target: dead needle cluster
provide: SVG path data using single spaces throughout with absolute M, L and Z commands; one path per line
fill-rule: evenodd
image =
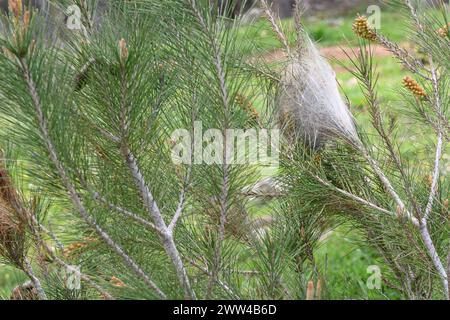
M 122 38 L 119 42 L 119 47 L 120 59 L 123 64 L 128 58 L 128 50 L 126 40 Z
M 126 287 L 126 284 L 120 279 L 118 277 L 112 276 L 110 280 L 111 285 L 113 285 L 113 286 L 122 288 Z
M 445 26 L 443 27 L 436 30 L 436 31 L 440 36 L 444 38 L 448 36 L 449 34 L 450 22 Z
M 9 11 L 13 13 L 14 17 L 16 18 L 20 17 L 22 13 L 23 5 L 22 0 L 8 0 L 8 3 Z
M 20 202 L 18 193 L 12 186 L 11 179 L 1 158 L 3 158 L 3 155 L 0 151 L 0 255 L 8 260 L 18 267 L 22 268 L 25 255 L 25 244 L 26 222 L 23 215 L 20 211 Z
M 13 50 L 15 54 L 19 57 L 24 57 L 28 52 L 29 43 L 28 38 L 32 16 L 30 10 L 24 10 L 23 2 L 20 0 L 9 0 L 8 2 L 9 10 L 12 14 L 12 31 L 13 29 L 12 38 L 12 45 L 15 49 Z

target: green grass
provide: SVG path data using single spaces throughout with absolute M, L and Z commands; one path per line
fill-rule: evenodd
M 393 101 L 398 100 L 398 90 L 402 85 L 402 79 L 409 73 L 393 58 L 389 56 L 387 57 L 374 57 L 375 68 L 379 76 L 377 86 L 379 93 L 379 101 L 381 104 Z M 362 108 L 366 104 L 364 96 L 355 77 L 348 71 L 343 69 L 342 67 L 333 62 L 332 64 L 341 71 L 337 71 L 337 77 L 343 92 L 347 97 L 351 103 L 352 111 L 357 111 Z M 351 66 L 349 61 L 341 61 L 346 67 L 350 68 Z
M 18 271 L 11 267 L 4 265 L 0 263 L 0 300 L 9 298 L 14 287 L 20 284 L 23 284 L 27 280 L 23 273 Z
M 383 285 L 380 290 L 367 288 L 367 280 L 372 275 L 368 271 L 368 266 L 379 266 L 382 275 L 387 272 L 387 268 L 372 249 L 362 245 L 363 238 L 357 233 L 349 230 L 350 228 L 343 226 L 333 231 L 319 247 L 315 253 L 318 264 L 325 267 L 325 282 L 326 293 L 325 298 L 334 300 L 347 299 L 399 299 L 400 297 L 397 292 Z
M 355 15 L 339 18 L 333 20 L 327 19 L 310 18 L 305 20 L 305 27 L 313 40 L 319 43 L 322 47 L 342 45 L 355 44 L 355 37 L 352 30 L 352 26 Z M 240 28 L 239 35 L 246 39 L 250 39 L 257 46 L 257 50 L 262 52 L 267 51 L 269 52 L 283 47 L 275 35 L 266 19 L 259 19 L 256 23 Z M 386 11 L 381 14 L 381 27 L 380 32 L 393 41 L 400 42 L 407 40 L 406 25 L 400 21 L 405 21 L 400 13 Z M 296 37 L 294 30 L 293 18 L 281 21 L 282 28 L 290 44 L 295 43 Z M 252 48 L 245 53 L 250 54 L 255 53 Z

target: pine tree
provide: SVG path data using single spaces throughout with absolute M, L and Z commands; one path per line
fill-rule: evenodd
M 287 54 L 285 68 L 268 66 L 263 59 L 245 56 L 256 45 L 242 33 L 233 2 L 212 2 L 208 0 L 112 0 L 100 19 L 98 1 L 69 0 L 52 3 L 61 12 L 71 4 L 79 8 L 79 29 L 69 30 L 62 24 L 61 16 L 49 17 L 15 0 L 9 0 L 9 16 L 3 16 L 0 31 L 0 137 L 2 153 L 0 171 L 0 255 L 5 262 L 23 272 L 30 280 L 14 289 L 12 298 L 26 299 L 326 299 L 326 271 L 314 254 L 324 234 L 342 222 L 351 224 L 363 233 L 367 244 L 374 247 L 392 271 L 384 280 L 396 288 L 405 299 L 448 298 L 448 207 L 449 181 L 441 172 L 441 157 L 448 149 L 449 129 L 448 58 L 449 37 L 444 35 L 448 15 L 442 2 L 434 11 L 420 11 L 407 0 L 396 2 L 411 21 L 411 38 L 430 55 L 427 66 L 358 18 L 354 34 L 363 38 L 352 60 L 352 70 L 367 100 L 376 139 L 356 123 L 340 93 L 331 67 L 320 55 L 301 24 L 299 1 L 295 21 L 297 39 L 295 45 L 290 44 L 270 6 L 263 0 L 266 15 Z M 400 84 L 403 112 L 435 140 L 414 150 L 421 163 L 409 163 L 377 96 L 377 78 L 370 41 L 384 45 L 412 74 Z M 268 128 L 279 126 L 283 134 L 279 169 L 263 181 L 261 165 L 229 163 L 228 129 Z M 174 146 L 181 146 L 172 133 L 182 130 L 192 137 L 213 128 L 216 134 L 199 145 L 189 138 L 178 161 L 173 161 Z M 219 154 L 203 147 L 216 143 L 221 147 Z M 198 157 L 209 153 L 211 163 L 197 162 Z M 261 199 L 270 201 L 261 216 Z

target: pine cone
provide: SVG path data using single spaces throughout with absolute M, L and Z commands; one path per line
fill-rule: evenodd
M 258 120 L 260 116 L 258 112 L 251 102 L 243 95 L 238 93 L 235 98 L 236 104 L 240 107 L 249 115 L 252 120 Z
M 353 32 L 358 36 L 364 39 L 371 40 L 369 41 L 374 41 L 377 39 L 377 35 L 368 24 L 367 17 L 363 16 L 358 16 L 355 20 L 352 27 Z
M 426 97 L 427 95 L 424 89 L 413 79 L 407 76 L 403 79 L 403 83 L 406 89 L 407 89 L 411 92 L 416 96 L 422 98 Z

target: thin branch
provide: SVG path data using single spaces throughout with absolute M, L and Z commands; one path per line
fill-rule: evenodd
M 366 149 L 362 146 L 359 146 L 360 150 L 362 154 L 366 160 L 375 172 L 379 178 L 386 190 L 391 196 L 397 204 L 400 212 L 405 213 L 407 217 L 416 227 L 420 227 L 420 221 L 417 220 L 406 207 L 405 205 L 387 177 L 383 172 L 375 160 L 371 157 Z
M 228 121 L 230 109 L 229 102 L 229 96 L 225 78 L 225 71 L 222 65 L 222 58 L 220 46 L 211 34 L 210 30 L 197 6 L 196 0 L 189 0 L 189 4 L 196 18 L 200 24 L 205 34 L 208 37 L 213 50 L 214 67 L 219 81 L 220 90 L 224 111 L 224 127 L 222 131 L 223 137 L 223 146 L 222 169 L 223 173 L 220 199 L 220 219 L 218 231 L 218 238 L 214 254 L 213 263 L 213 268 L 207 288 L 206 299 L 210 298 L 212 293 L 213 287 L 217 280 L 221 262 L 221 257 L 222 245 L 225 239 L 225 228 L 228 212 L 227 202 L 229 189 L 229 170 L 227 149 L 227 141 L 228 137 L 226 131 L 228 128 Z
M 443 138 L 448 142 L 450 142 L 450 125 L 443 115 L 439 115 L 439 117 L 445 128 L 445 130 L 441 130 L 440 126 L 439 126 L 436 122 L 428 113 L 420 102 L 418 101 L 417 105 L 418 111 L 419 113 L 428 124 L 432 127 L 433 131 L 437 134 L 441 133 L 443 134 Z
M 175 228 L 178 221 L 181 217 L 184 209 L 186 198 L 186 194 L 189 181 L 191 172 L 191 167 L 189 167 L 188 171 L 184 180 L 183 187 L 180 193 L 178 205 L 173 218 L 168 227 L 169 232 L 172 234 Z
M 75 105 L 74 107 L 74 111 L 76 116 L 77 116 L 83 121 L 84 121 L 91 127 L 95 130 L 106 139 L 116 144 L 120 143 L 120 139 L 105 129 L 100 127 L 92 122 L 90 119 L 80 112 L 79 111 Z
M 83 88 L 87 81 L 89 76 L 89 72 L 92 67 L 96 63 L 96 59 L 94 58 L 90 58 L 81 68 L 77 75 L 76 75 L 74 83 L 75 87 L 75 91 L 79 91 Z
M 165 222 L 161 211 L 153 196 L 151 191 L 141 170 L 137 160 L 133 153 L 128 146 L 128 137 L 131 119 L 130 114 L 132 105 L 128 105 L 126 97 L 126 90 L 127 86 L 125 74 L 125 70 L 121 67 L 121 95 L 120 118 L 120 131 L 121 133 L 119 145 L 121 154 L 124 159 L 130 173 L 134 180 L 137 190 L 138 190 L 146 210 L 151 217 L 157 229 L 161 231 L 160 238 L 163 246 L 167 254 L 171 260 L 177 274 L 180 283 L 184 291 L 185 298 L 195 300 L 196 296 L 190 285 L 190 281 L 173 238 L 173 234 L 169 230 Z
M 442 155 L 443 141 L 443 136 L 442 132 L 444 129 L 439 125 L 439 131 L 437 139 L 437 143 L 435 155 L 434 168 L 432 178 L 431 188 L 428 201 L 426 208 L 425 214 L 423 218 L 423 223 L 426 224 L 433 207 L 433 203 L 437 191 L 437 187 L 440 173 L 440 160 Z M 434 92 L 434 107 L 436 112 L 439 113 L 441 109 L 441 106 L 439 92 L 439 84 L 437 76 L 437 71 L 434 65 L 431 55 L 429 57 L 431 65 L 432 73 L 432 81 Z
M 262 198 L 281 198 L 287 195 L 286 193 L 280 192 L 266 192 L 250 191 L 246 191 L 241 193 L 242 195 L 247 197 Z
M 336 187 L 317 176 L 314 176 L 315 179 L 323 185 L 334 190 L 351 199 L 371 208 L 376 210 L 387 214 L 393 216 L 398 216 L 393 212 L 378 206 L 369 201 L 366 200 L 351 193 L 337 187 Z M 418 225 L 418 220 L 414 218 L 415 219 L 413 223 L 414 225 Z
M 447 273 L 440 259 L 430 235 L 427 224 L 425 223 L 420 226 L 420 231 L 422 238 L 435 267 L 437 270 L 441 279 L 446 299 L 449 299 L 449 291 Z
M 97 223 L 89 214 L 83 204 L 74 186 L 70 181 L 70 179 L 66 170 L 60 161 L 52 140 L 49 135 L 48 126 L 43 110 L 38 92 L 30 73 L 27 62 L 22 57 L 19 60 L 22 73 L 32 99 L 33 104 L 35 109 L 40 130 L 51 161 L 56 168 L 64 186 L 67 190 L 70 198 L 73 204 L 85 222 L 96 231 L 97 234 L 103 239 L 105 243 L 109 245 L 113 251 L 117 253 L 122 259 L 134 272 L 134 273 L 146 283 L 148 287 L 155 291 L 160 298 L 166 299 L 166 295 L 159 288 L 145 273 L 141 268 Z
M 382 45 L 398 59 L 403 65 L 405 67 L 412 72 L 418 75 L 427 80 L 431 80 L 429 76 L 420 71 L 421 69 L 430 72 L 423 64 L 404 49 L 400 48 L 397 44 L 392 42 L 385 37 L 377 33 L 376 32 L 377 41 Z
M 27 215 L 31 221 L 30 227 L 34 235 L 41 246 L 50 256 L 52 259 L 54 261 L 67 270 L 71 267 L 56 255 L 52 249 L 49 246 L 42 238 L 39 231 L 35 227 L 35 225 L 54 240 L 55 242 L 60 243 L 56 236 L 47 229 L 42 227 L 42 226 L 33 214 L 27 213 Z M 90 286 L 99 292 L 105 299 L 110 300 L 114 300 L 110 293 L 108 292 L 96 283 L 88 276 L 80 272 L 79 274 L 80 278 L 84 281 Z
M 431 80 L 429 76 L 421 72 L 420 70 L 424 70 L 430 72 L 419 60 L 414 57 L 404 49 L 402 49 L 396 44 L 390 41 L 384 37 L 376 33 L 377 39 L 380 43 L 394 55 L 397 59 L 401 61 L 404 66 L 412 72 L 417 74 L 423 78 L 427 80 Z M 418 17 L 416 10 L 412 4 L 409 0 L 404 0 L 406 5 L 410 10 L 412 16 L 416 24 L 423 33 L 424 29 Z
M 101 135 L 108 140 L 112 141 L 110 142 L 119 143 L 120 141 L 120 139 L 119 138 L 115 136 L 111 133 L 104 129 L 97 126 L 94 126 L 94 128 L 98 130 Z
M 59 250 L 60 249 L 62 251 L 64 250 L 64 246 L 59 240 L 54 233 L 47 228 L 43 225 L 32 215 L 32 219 L 34 224 L 36 224 L 36 226 L 50 237 L 55 243 Z
M 443 134 L 444 128 L 439 124 L 439 129 L 437 141 L 433 174 L 430 193 L 424 217 L 423 217 L 420 230 L 421 234 L 430 256 L 440 276 L 446 297 L 448 300 L 449 298 L 448 275 L 436 250 L 428 230 L 428 219 L 432 211 L 434 199 L 437 192 L 437 189 L 440 172 L 440 159 L 442 155 L 443 141 Z M 437 75 L 437 71 L 434 65 L 433 60 L 431 55 L 429 55 L 430 65 L 431 63 L 432 80 L 434 95 L 434 109 L 438 115 L 441 110 L 441 106 L 439 92 L 439 84 Z M 405 1 L 411 6 L 411 14 L 417 19 L 417 23 L 420 24 L 419 18 L 415 15 L 415 11 L 408 0 Z
M 304 5 L 303 0 L 295 0 L 294 9 L 294 21 L 297 37 L 296 43 L 297 47 L 296 49 L 296 53 L 299 58 L 301 54 L 302 54 L 305 48 L 304 49 L 305 40 L 306 40 L 304 35 L 305 33 L 303 26 L 301 22 L 301 19 L 305 9 Z
M 269 5 L 266 0 L 261 0 L 261 3 L 266 16 L 271 25 L 273 30 L 277 36 L 277 37 L 284 47 L 288 56 L 291 56 L 291 51 L 286 37 L 280 25 L 278 25 L 277 20 L 274 13 Z
M 98 192 L 94 190 L 88 184 L 79 172 L 77 172 L 78 178 L 81 182 L 81 185 L 91 193 L 93 199 L 103 205 L 105 205 L 110 209 L 122 214 L 127 217 L 132 219 L 146 228 L 152 231 L 156 231 L 158 234 L 163 235 L 164 231 L 155 226 L 153 223 L 141 217 L 137 214 L 121 207 L 114 204 L 109 201 L 103 196 Z
M 218 279 L 216 279 L 216 282 L 232 297 L 236 300 L 240 300 L 240 297 L 225 283 Z M 201 271 L 205 274 L 211 277 L 212 276 L 210 271 L 207 268 L 200 265 L 193 260 L 190 259 L 189 261 L 191 265 L 195 267 Z
M 450 249 L 449 252 L 447 256 L 447 281 L 448 283 L 447 287 L 447 291 L 450 292 L 450 282 L 448 281 L 450 278 Z
M 410 183 L 400 158 L 396 151 L 389 135 L 386 131 L 382 119 L 382 114 L 375 89 L 377 84 L 378 76 L 373 69 L 373 53 L 370 47 L 367 51 L 365 47 L 359 53 L 359 59 L 360 66 L 356 66 L 361 75 L 358 77 L 362 83 L 362 87 L 365 91 L 366 99 L 369 105 L 370 113 L 372 117 L 372 125 L 382 139 L 398 170 L 403 181 L 403 187 L 407 196 L 411 202 L 417 218 L 420 218 L 421 214 L 421 209 L 411 189 Z M 353 65 L 358 65 L 355 61 Z M 350 58 L 350 57 L 347 53 L 346 55 Z
M 177 248 L 174 241 L 173 236 L 169 231 L 167 226 L 164 221 L 160 210 L 149 188 L 139 167 L 136 159 L 129 149 L 128 150 L 126 147 L 122 148 L 122 153 L 126 161 L 128 167 L 134 179 L 146 209 L 151 216 L 157 228 L 163 231 L 161 236 L 163 245 L 167 254 L 168 254 L 172 261 L 176 270 L 179 280 L 183 287 L 185 292 L 185 297 L 189 299 L 196 299 L 195 294 L 190 285 L 190 282 L 186 271 Z
M 93 198 L 99 202 L 107 206 L 108 208 L 118 212 L 134 220 L 148 229 L 156 232 L 161 235 L 164 234 L 164 231 L 155 226 L 153 223 L 147 220 L 132 212 L 122 208 L 109 202 L 97 192 L 93 193 Z
M 44 290 L 43 289 L 40 281 L 36 276 L 28 259 L 26 258 L 24 259 L 23 268 L 24 272 L 25 272 L 32 282 L 35 289 L 40 300 L 47 300 L 47 297 Z
M 416 8 L 413 5 L 410 0 L 404 0 L 405 4 L 408 8 L 413 19 L 420 31 L 424 33 L 425 31 L 425 30 L 421 22 L 420 21 Z

